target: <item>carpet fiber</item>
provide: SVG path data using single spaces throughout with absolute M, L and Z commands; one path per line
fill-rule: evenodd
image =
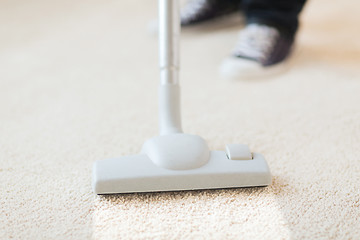
M 157 38 L 148 32 L 147 25 L 156 15 L 156 1 L 134 0 L 85 1 L 5 0 L 0 3 L 0 239 L 261 239 L 360 239 L 360 57 L 359 4 L 357 0 L 334 1 L 318 0 L 310 1 L 302 15 L 302 28 L 298 35 L 297 48 L 291 60 L 292 68 L 281 75 L 259 80 L 228 81 L 218 76 L 218 66 L 234 45 L 237 33 L 241 25 L 187 32 L 182 35 L 182 63 L 181 82 L 182 86 L 183 126 L 186 132 L 204 136 L 212 150 L 221 150 L 229 143 L 247 143 L 253 151 L 262 153 L 266 157 L 273 175 L 273 183 L 267 188 L 256 188 L 117 195 L 102 197 L 94 195 L 91 190 L 91 167 L 95 160 L 138 153 L 143 141 L 157 134 L 157 92 L 158 76 Z

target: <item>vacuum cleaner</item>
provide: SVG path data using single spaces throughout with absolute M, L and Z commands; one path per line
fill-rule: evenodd
M 159 0 L 159 41 L 160 63 L 159 108 L 159 120 L 160 134 L 145 141 L 139 154 L 111 159 L 96 161 L 93 167 L 92 185 L 94 193 L 101 194 L 171 191 L 230 188 L 264 186 L 271 184 L 271 176 L 269 168 L 263 156 L 258 153 L 252 153 L 246 144 L 227 144 L 224 151 L 210 151 L 205 140 L 199 136 L 183 133 L 181 125 L 179 77 L 179 35 L 180 31 L 179 4 L 178 0 Z

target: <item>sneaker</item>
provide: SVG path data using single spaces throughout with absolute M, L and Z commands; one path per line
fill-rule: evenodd
M 270 75 L 278 73 L 284 70 L 284 62 L 289 55 L 293 46 L 294 38 L 286 35 L 277 29 L 277 28 L 265 25 L 252 23 L 247 25 L 239 34 L 238 42 L 234 49 L 231 57 L 223 62 L 220 70 L 223 75 L 229 77 L 258 77 Z
M 180 14 L 181 22 L 181 26 L 190 26 L 199 23 L 203 22 L 227 15 L 234 12 L 239 11 L 240 7 L 240 1 L 228 0 L 189 0 L 181 10 Z

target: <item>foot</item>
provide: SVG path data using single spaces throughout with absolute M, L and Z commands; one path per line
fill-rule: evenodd
M 189 26 L 217 18 L 234 12 L 239 11 L 239 1 L 229 0 L 189 0 L 182 9 L 180 14 L 181 16 L 181 26 Z
M 277 28 L 265 25 L 252 23 L 248 25 L 240 32 L 238 42 L 231 57 L 223 62 L 221 69 L 222 74 L 228 77 L 255 77 L 274 74 L 284 69 L 284 65 L 279 63 L 284 63 L 291 51 L 293 44 L 293 37 L 285 34 Z

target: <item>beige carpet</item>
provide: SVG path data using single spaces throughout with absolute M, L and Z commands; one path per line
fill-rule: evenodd
M 156 1 L 134 0 L 110 1 L 88 1 L 2 0 L 0 6 L 0 239 L 259 239 L 360 239 L 360 57 L 359 4 L 357 0 L 336 1 L 316 0 L 309 2 L 302 17 L 303 23 L 298 40 L 298 49 L 292 60 L 293 67 L 281 76 L 254 81 L 226 81 L 217 75 L 218 66 L 233 46 L 239 26 L 224 29 L 206 30 L 183 34 L 182 40 L 182 57 L 183 123 L 185 131 L 203 136 L 208 142 L 211 149 L 223 149 L 226 143 L 248 143 L 252 150 L 265 154 L 273 174 L 273 184 L 266 188 L 257 188 L 145 194 L 132 194 L 97 197 L 91 191 L 91 167 L 95 160 L 137 153 L 144 140 L 157 134 L 156 94 L 158 78 L 157 61 L 157 39 L 147 33 L 147 24 L 156 14 Z

